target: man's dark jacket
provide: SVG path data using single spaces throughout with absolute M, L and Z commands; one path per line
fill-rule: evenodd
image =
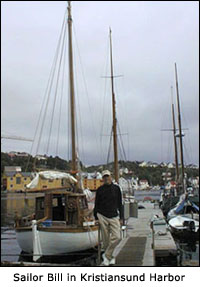
M 97 213 L 99 213 L 109 218 L 118 217 L 116 216 L 120 215 L 120 219 L 123 219 L 123 213 L 122 196 L 120 188 L 118 185 L 112 183 L 109 185 L 104 184 L 97 189 L 96 194 L 94 212 L 95 219 L 99 219 L 97 217 Z

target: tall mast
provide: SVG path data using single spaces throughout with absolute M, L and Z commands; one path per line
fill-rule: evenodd
M 176 174 L 175 178 L 176 184 L 176 191 L 178 195 L 179 192 L 179 175 L 178 160 L 177 145 L 176 136 L 176 132 L 175 115 L 174 109 L 173 96 L 173 87 L 171 87 L 172 99 L 172 114 L 173 130 L 174 144 L 175 158 Z
M 112 97 L 112 101 L 113 119 L 113 138 L 114 156 L 114 171 L 115 181 L 118 182 L 119 180 L 119 174 L 118 159 L 118 155 L 117 138 L 117 127 L 116 110 L 116 104 L 114 88 L 114 80 L 113 65 L 112 48 L 112 32 L 110 28 L 110 55 L 111 73 L 111 81 Z
M 182 181 L 182 185 L 183 193 L 185 192 L 184 175 L 184 166 L 183 149 L 183 142 L 182 138 L 183 136 L 182 132 L 181 119 L 180 107 L 179 92 L 178 82 L 177 67 L 175 62 L 175 70 L 176 84 L 177 100 L 178 116 L 179 131 L 179 135 L 178 136 L 180 139 L 180 150 L 181 166 Z
M 74 175 L 76 175 L 77 171 L 77 163 L 76 158 L 77 160 L 76 153 L 76 144 L 75 125 L 75 101 L 74 82 L 74 78 L 73 61 L 73 57 L 72 38 L 72 24 L 71 5 L 71 1 L 68 1 L 68 26 L 69 48 L 68 46 L 69 52 L 69 67 L 70 87 L 70 100 L 71 120 L 71 133 L 72 153 L 72 160 L 71 173 Z

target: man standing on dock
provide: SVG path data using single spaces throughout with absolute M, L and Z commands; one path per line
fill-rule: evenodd
M 118 244 L 121 238 L 120 233 L 120 221 L 121 223 L 123 218 L 123 214 L 122 197 L 120 187 L 112 182 L 112 179 L 110 171 L 106 170 L 102 172 L 103 183 L 105 183 L 97 189 L 96 193 L 94 213 L 95 219 L 100 221 L 99 222 L 103 242 L 104 252 L 102 256 L 104 260 L 103 261 L 103 266 L 115 265 L 115 258 L 112 256 L 115 248 Z

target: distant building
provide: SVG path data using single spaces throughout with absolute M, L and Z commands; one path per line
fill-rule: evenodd
M 176 188 L 176 182 L 174 181 L 170 181 L 166 184 L 165 188 L 169 190 L 173 188 Z
M 198 169 L 199 167 L 197 165 L 193 164 L 190 164 L 185 167 L 193 169 Z
M 148 181 L 145 179 L 139 181 L 139 185 L 140 189 L 148 189 L 149 187 Z
M 140 179 L 132 177 L 131 184 L 132 182 L 133 189 L 138 190 L 139 188 L 138 180 Z
M 41 155 L 36 155 L 36 159 L 40 161 L 41 160 L 46 160 L 47 158 L 45 156 Z
M 5 166 L 4 168 L 4 172 L 21 172 L 21 167 L 19 166 Z
M 28 157 L 30 155 L 28 153 L 22 152 L 18 152 L 17 155 L 19 157 Z
M 12 151 L 7 154 L 12 158 L 15 157 L 27 157 L 30 155 L 28 153 L 24 152 L 18 152 Z
M 10 151 L 8 154 L 8 155 L 11 159 L 15 157 L 17 154 L 18 153 L 14 151 Z
M 102 184 L 103 180 L 102 182 L 102 177 L 100 172 L 95 172 L 93 173 L 82 173 L 82 179 L 83 187 L 84 189 L 88 189 L 92 191 L 96 191 Z
M 22 191 L 22 192 L 26 190 L 26 186 L 32 181 L 34 177 L 34 173 L 28 172 L 21 172 L 21 167 L 5 167 L 4 172 L 2 179 L 2 181 L 3 189 L 12 192 Z M 51 188 L 57 188 L 65 186 L 65 182 L 61 179 L 55 179 L 53 180 L 49 179 L 45 179 L 39 178 L 39 182 L 37 188 L 29 190 L 30 191 L 39 190 L 43 190 Z
M 146 164 L 148 163 L 144 161 L 140 163 L 139 166 L 142 167 L 147 167 L 148 164 Z
M 154 162 L 149 161 L 147 164 L 147 167 L 153 167 L 154 168 L 158 166 L 158 164 Z
M 174 168 L 174 164 L 172 163 L 168 163 L 167 167 L 170 168 Z
M 163 180 L 166 182 L 171 181 L 172 177 L 171 176 L 171 172 L 163 172 L 162 175 Z
M 162 167 L 167 167 L 167 163 L 163 162 L 161 162 L 160 165 Z
M 125 174 L 129 174 L 129 172 L 128 168 L 121 168 L 119 171 L 120 176 L 121 175 Z

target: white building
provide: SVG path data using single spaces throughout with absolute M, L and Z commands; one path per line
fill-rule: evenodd
M 144 189 L 143 190 L 150 188 L 149 187 L 148 181 L 144 179 L 145 180 L 140 180 L 139 183 L 140 189 Z
M 174 168 L 174 164 L 172 163 L 168 163 L 167 167 L 170 168 Z
M 139 166 L 142 167 L 147 167 L 148 166 L 147 162 L 144 161 L 140 163 Z

